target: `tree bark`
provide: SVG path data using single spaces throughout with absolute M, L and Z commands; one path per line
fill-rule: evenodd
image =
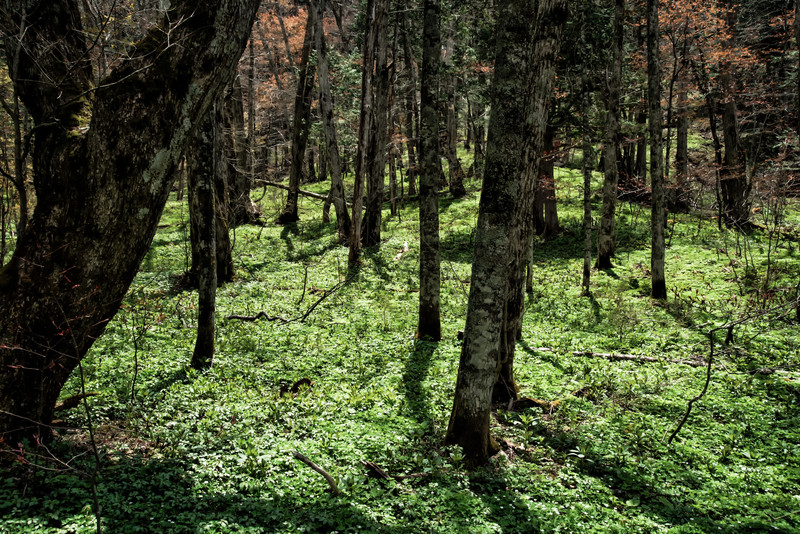
M 521 338 L 525 290 L 525 275 L 532 248 L 532 212 L 535 194 L 536 176 L 540 176 L 540 168 L 546 163 L 552 167 L 553 161 L 551 157 L 543 158 L 542 154 L 550 153 L 544 149 L 548 141 L 552 148 L 552 129 L 548 128 L 549 108 L 553 101 L 552 96 L 556 73 L 555 69 L 560 47 L 561 36 L 566 22 L 566 2 L 562 0 L 550 0 L 536 5 L 533 9 L 536 32 L 532 48 L 527 84 L 531 87 L 526 105 L 527 115 L 525 119 L 523 165 L 522 177 L 517 201 L 519 205 L 515 215 L 520 219 L 511 219 L 510 251 L 499 355 L 499 373 L 492 392 L 492 401 L 504 403 L 517 398 L 519 389 L 514 376 L 514 362 L 516 341 Z
M 200 124 L 186 158 L 187 172 L 189 176 L 190 232 L 192 259 L 191 267 L 187 275 L 187 280 L 192 287 L 201 287 L 202 273 L 207 264 L 206 224 L 202 201 L 191 189 L 197 185 L 209 181 L 214 188 L 214 216 L 210 223 L 215 232 L 214 245 L 216 273 L 215 281 L 219 284 L 231 281 L 234 275 L 234 269 L 231 245 L 229 234 L 229 222 L 231 218 L 231 212 L 228 194 L 230 175 L 230 167 L 224 152 L 223 116 L 222 112 L 223 100 L 209 113 L 209 118 Z
M 306 149 L 310 128 L 310 115 L 314 85 L 314 68 L 309 61 L 312 47 L 313 31 L 313 23 L 309 9 L 309 14 L 306 26 L 297 80 L 292 128 L 291 161 L 289 179 L 289 189 L 285 206 L 276 221 L 277 224 L 288 224 L 299 220 L 298 209 L 298 202 L 299 196 L 297 192 L 300 186 Z
M 245 46 L 259 0 L 216 0 L 176 1 L 165 20 L 135 45 L 130 56 L 93 90 L 91 64 L 75 0 L 54 0 L 36 3 L 3 0 L 0 33 L 21 36 L 21 58 L 11 77 L 36 126 L 33 163 L 37 205 L 11 260 L 0 272 L 0 432 L 5 443 L 13 446 L 23 438 L 46 435 L 62 385 L 115 314 L 150 245 L 173 182 L 176 167 L 196 125 L 222 93 Z M 5 43 L 7 54 L 14 44 L 7 39 Z
M 250 197 L 251 183 L 249 139 L 245 131 L 244 114 L 243 90 L 240 78 L 236 76 L 226 92 L 221 116 L 224 129 L 221 133 L 225 150 L 225 159 L 224 163 L 226 167 L 229 222 L 232 226 L 256 223 L 260 216 L 260 211 Z
M 598 269 L 609 269 L 613 266 L 611 260 L 615 253 L 616 245 L 616 210 L 619 175 L 617 160 L 617 152 L 620 144 L 619 107 L 620 90 L 622 70 L 622 54 L 624 38 L 624 26 L 625 0 L 614 0 L 614 13 L 613 26 L 614 37 L 612 43 L 612 56 L 607 85 L 607 105 L 605 138 L 603 150 L 605 163 L 604 173 L 603 201 L 600 227 L 598 237 L 598 253 L 596 265 Z
M 452 58 L 454 51 L 453 29 L 451 21 L 448 32 L 444 54 L 444 65 L 447 73 L 445 83 L 447 90 L 447 97 L 443 105 L 445 109 L 446 142 L 445 147 L 445 156 L 448 162 L 449 184 L 449 192 L 453 198 L 462 198 L 467 194 L 464 185 L 465 174 L 457 155 L 457 134 L 456 79 L 451 73 L 452 67 Z
M 310 7 L 314 22 L 314 30 L 316 46 L 318 56 L 317 61 L 319 92 L 319 103 L 323 124 L 326 149 L 326 154 L 331 181 L 331 187 L 330 196 L 336 210 L 338 238 L 344 244 L 349 237 L 351 222 L 346 204 L 337 137 L 335 123 L 333 117 L 333 109 L 329 78 L 329 70 L 327 56 L 327 47 L 323 29 L 324 6 L 324 0 L 311 0 Z
M 190 365 L 196 369 L 207 369 L 211 367 L 215 346 L 214 340 L 215 324 L 215 303 L 217 282 L 216 217 L 217 209 L 216 204 L 215 183 L 218 172 L 225 164 L 218 160 L 222 155 L 219 133 L 220 126 L 216 111 L 212 109 L 201 124 L 193 146 L 195 164 L 189 175 L 190 180 L 189 191 L 192 218 L 193 242 L 193 253 L 196 249 L 197 259 L 196 268 L 198 292 L 198 320 L 196 341 Z
M 539 89 L 547 87 L 547 81 L 533 76 L 535 69 L 529 68 L 540 61 L 541 55 L 552 51 L 534 39 L 534 29 L 552 31 L 546 24 L 566 19 L 566 2 L 562 0 L 544 1 L 537 4 L 527 0 L 503 0 L 498 4 L 497 51 L 491 101 L 492 111 L 489 126 L 486 166 L 476 231 L 476 242 L 465 331 L 452 412 L 446 437 L 448 443 L 461 445 L 468 464 L 477 465 L 484 463 L 498 448 L 488 432 L 492 393 L 501 367 L 500 352 L 502 343 L 513 343 L 516 337 L 503 339 L 504 311 L 507 305 L 509 278 L 518 274 L 510 267 L 516 254 L 525 255 L 523 221 L 530 214 L 525 212 L 525 191 L 532 193 L 532 176 L 528 172 L 522 181 L 525 157 L 537 157 L 542 147 L 530 134 L 546 123 L 546 111 L 550 93 Z M 532 103 L 528 101 L 533 84 L 539 84 Z M 551 17 L 541 18 L 542 13 L 550 13 Z
M 420 286 L 417 338 L 441 339 L 440 309 L 440 269 L 438 195 L 439 170 L 436 163 L 439 158 L 439 121 L 437 108 L 441 42 L 440 31 L 440 0 L 425 0 L 424 7 L 423 34 L 423 59 L 421 81 L 420 144 Z
M 371 139 L 367 147 L 367 160 L 369 164 L 365 179 L 367 194 L 363 224 L 362 242 L 365 248 L 380 245 L 382 213 L 385 187 L 385 168 L 386 158 L 389 87 L 390 83 L 387 47 L 388 37 L 387 20 L 390 0 L 374 0 L 375 4 L 374 18 L 372 24 L 375 33 L 374 48 L 374 95 L 373 99 Z
M 661 86 L 659 59 L 659 39 L 658 0 L 647 0 L 647 24 L 648 100 L 649 106 L 648 121 L 650 140 L 650 168 L 652 193 L 651 216 L 651 297 L 658 299 L 666 299 L 667 295 L 664 266 L 665 246 L 664 232 L 665 222 L 665 203 L 662 131 Z

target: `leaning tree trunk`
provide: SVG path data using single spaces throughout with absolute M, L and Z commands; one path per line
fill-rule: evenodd
M 667 295 L 664 266 L 665 246 L 664 232 L 665 222 L 665 199 L 662 130 L 661 89 L 659 58 L 658 0 L 647 0 L 647 32 L 648 92 L 649 114 L 648 120 L 650 140 L 650 165 L 652 194 L 651 213 L 651 297 L 658 299 L 666 299 Z
M 524 251 L 521 232 L 525 203 L 520 193 L 532 189 L 532 184 L 525 185 L 522 179 L 525 158 L 533 149 L 525 124 L 534 125 L 533 118 L 543 111 L 530 104 L 529 97 L 534 80 L 529 67 L 540 60 L 539 54 L 532 54 L 534 27 L 542 28 L 541 21 L 536 16 L 535 3 L 528 0 L 503 0 L 498 4 L 497 52 L 491 101 L 492 109 L 489 127 L 486 166 L 476 231 L 476 242 L 465 331 L 452 412 L 446 437 L 448 443 L 460 445 L 469 464 L 483 464 L 498 447 L 488 432 L 492 392 L 498 375 L 500 346 L 509 279 L 514 273 L 508 269 L 517 249 Z M 540 12 L 553 9 L 555 20 L 565 19 L 565 0 L 541 1 L 538 5 Z M 546 96 L 538 95 L 545 104 L 550 101 Z
M 115 314 L 149 248 L 173 182 L 177 165 L 197 123 L 221 95 L 244 49 L 259 0 L 214 0 L 176 1 L 165 20 L 134 47 L 131 55 L 95 88 L 78 8 L 74 0 L 53 0 L 38 3 L 35 11 L 23 13 L 25 2 L 3 0 L 0 33 L 21 37 L 21 58 L 11 77 L 36 125 L 33 165 L 37 204 L 24 235 L 21 235 L 12 260 L 0 272 L 0 434 L 7 445 L 48 433 L 54 406 L 64 383 Z M 7 52 L 15 46 L 6 40 Z
M 440 267 L 438 193 L 439 170 L 436 162 L 439 157 L 439 124 L 437 108 L 438 80 L 440 61 L 440 0 L 426 0 L 424 4 L 423 35 L 423 60 L 421 82 L 420 160 L 420 286 L 417 337 L 437 340 L 441 339 L 440 308 Z
M 330 196 L 336 212 L 338 236 L 341 242 L 348 242 L 351 223 L 345 197 L 335 123 L 333 117 L 333 108 L 329 80 L 329 73 L 327 57 L 327 47 L 324 34 L 323 22 L 324 12 L 324 0 L 312 0 L 310 7 L 314 23 L 314 31 L 316 47 L 318 56 L 317 63 L 319 91 L 319 104 L 322 117 L 326 147 L 326 153 L 331 182 Z
M 616 233 L 615 229 L 617 196 L 619 173 L 617 161 L 617 152 L 620 142 L 619 111 L 620 88 L 622 69 L 622 53 L 624 37 L 624 26 L 625 0 L 614 0 L 614 38 L 612 42 L 612 57 L 607 86 L 607 103 L 606 126 L 603 154 L 605 162 L 604 171 L 603 203 L 600 227 L 598 235 L 598 253 L 596 265 L 599 269 L 610 269 L 612 265 L 611 258 L 615 255 L 616 243 Z
M 313 23 L 309 12 L 298 71 L 292 128 L 291 161 L 289 177 L 289 188 L 286 203 L 281 213 L 275 221 L 279 224 L 288 224 L 299 220 L 298 207 L 299 191 L 310 128 L 312 97 L 314 85 L 314 68 L 309 61 L 312 47 L 313 29 Z

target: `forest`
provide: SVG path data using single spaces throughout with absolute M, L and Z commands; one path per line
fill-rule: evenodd
M 800 0 L 4 0 L 0 0 L 0 398 L 0 533 L 241 533 L 352 532 L 401 533 L 800 533 Z

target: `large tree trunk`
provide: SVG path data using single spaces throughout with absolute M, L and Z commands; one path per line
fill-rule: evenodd
M 549 131 L 550 144 L 552 148 L 552 129 L 548 128 L 549 107 L 553 101 L 551 97 L 556 75 L 555 69 L 560 47 L 561 37 L 566 20 L 566 2 L 562 0 L 551 0 L 538 4 L 534 22 L 537 37 L 532 45 L 531 55 L 533 59 L 529 69 L 527 84 L 531 87 L 527 102 L 527 115 L 524 133 L 523 172 L 517 199 L 519 205 L 515 215 L 519 219 L 512 219 L 507 279 L 499 355 L 499 373 L 492 392 L 492 401 L 504 403 L 516 398 L 519 389 L 514 376 L 514 362 L 516 341 L 521 338 L 525 289 L 525 274 L 531 252 L 533 229 L 532 213 L 535 194 L 536 178 L 545 162 L 543 156 Z M 549 157 L 545 160 L 552 166 L 553 159 Z
M 647 26 L 648 94 L 649 112 L 648 120 L 650 140 L 650 162 L 652 197 L 651 214 L 651 297 L 665 300 L 667 296 L 664 267 L 665 245 L 664 233 L 665 221 L 665 200 L 662 131 L 661 89 L 659 58 L 658 0 L 647 0 Z
M 419 113 L 417 101 L 417 78 L 416 67 L 408 33 L 407 18 L 404 13 L 401 17 L 402 31 L 402 40 L 404 59 L 404 64 L 409 76 L 409 85 L 405 95 L 405 105 L 406 117 L 405 121 L 408 153 L 408 178 L 409 182 L 408 195 L 416 195 L 415 179 L 418 173 L 416 153 L 419 145 L 417 138 L 419 134 Z
M 363 224 L 363 246 L 370 247 L 380 245 L 382 213 L 385 185 L 385 163 L 387 140 L 387 123 L 389 112 L 388 105 L 390 80 L 387 56 L 387 24 L 389 0 L 375 0 L 375 17 L 372 23 L 375 34 L 374 91 L 372 115 L 373 115 L 371 139 L 367 148 L 367 160 L 369 164 L 365 180 L 367 193 Z
M 324 34 L 323 22 L 324 12 L 324 0 L 312 0 L 310 7 L 314 22 L 314 30 L 316 46 L 318 56 L 317 61 L 319 92 L 319 104 L 322 117 L 326 147 L 326 154 L 331 181 L 330 197 L 336 211 L 338 235 L 341 242 L 346 243 L 349 236 L 351 223 L 346 203 L 335 124 L 333 117 L 333 108 L 329 80 L 329 71 L 327 57 L 327 47 Z
M 446 437 L 446 442 L 462 446 L 468 464 L 483 464 L 498 448 L 488 433 L 492 393 L 499 373 L 501 343 L 513 343 L 516 337 L 503 339 L 503 327 L 509 279 L 517 274 L 510 268 L 517 253 L 524 255 L 524 225 L 526 198 L 532 192 L 531 173 L 523 173 L 526 157 L 537 157 L 541 152 L 529 130 L 546 123 L 546 106 L 549 102 L 549 93 L 539 94 L 538 86 L 534 97 L 542 106 L 533 105 L 529 100 L 533 83 L 548 86 L 530 75 L 535 71 L 528 66 L 538 64 L 547 47 L 534 46 L 534 26 L 546 30 L 546 24 L 565 19 L 566 2 L 562 0 L 538 2 L 539 14 L 551 13 L 553 18 L 537 16 L 534 2 L 526 0 L 503 0 L 498 5 L 497 50 L 492 95 L 492 110 L 489 127 L 486 168 L 480 202 L 467 318 L 452 412 Z
M 604 174 L 603 201 L 600 228 L 598 236 L 598 253 L 596 266 L 600 269 L 610 269 L 612 265 L 611 258 L 615 255 L 616 241 L 616 234 L 615 230 L 617 195 L 619 176 L 617 157 L 620 141 L 619 112 L 619 104 L 622 67 L 622 53 L 624 37 L 624 26 L 625 0 L 614 0 L 614 37 L 612 43 L 612 56 L 607 85 L 607 108 L 605 137 L 603 151 L 605 163 Z
M 75 0 L 49 0 L 23 13 L 25 3 L 4 0 L 0 28 L 3 34 L 21 36 L 21 59 L 10 75 L 36 125 L 33 164 L 37 206 L 10 262 L 0 272 L 0 434 L 6 444 L 14 444 L 23 438 L 46 434 L 57 398 L 65 381 L 115 314 L 149 248 L 171 187 L 176 167 L 196 125 L 222 93 L 245 46 L 259 0 L 201 0 L 176 2 L 160 27 L 152 29 L 119 67 L 93 89 L 88 50 Z M 7 54 L 13 55 L 14 41 L 5 40 Z
M 439 170 L 436 162 L 439 157 L 439 124 L 437 107 L 441 41 L 439 28 L 440 22 L 440 0 L 426 0 L 424 4 L 423 39 L 423 60 L 421 82 L 420 161 L 420 286 L 417 337 L 437 340 L 441 339 L 440 308 L 440 267 L 438 193 Z
M 289 179 L 289 189 L 285 206 L 276 221 L 279 224 L 288 224 L 299 220 L 298 207 L 299 191 L 310 128 L 312 97 L 314 86 L 314 68 L 309 61 L 312 47 L 313 29 L 313 22 L 309 13 L 306 27 L 297 80 L 292 128 L 291 161 Z

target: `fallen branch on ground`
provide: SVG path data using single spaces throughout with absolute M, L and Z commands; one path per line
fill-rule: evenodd
M 325 478 L 329 485 L 333 495 L 339 495 L 340 491 L 337 484 L 331 475 L 327 473 L 324 469 L 319 466 L 304 455 L 297 451 L 293 451 L 293 457 L 301 461 Z
M 324 300 L 343 286 L 348 283 L 353 279 L 354 275 L 352 275 L 347 278 L 339 282 L 329 289 L 325 291 L 319 299 L 311 305 L 303 315 L 292 319 L 288 319 L 281 316 L 269 316 L 266 312 L 262 311 L 255 315 L 229 315 L 224 318 L 228 319 L 234 319 L 253 322 L 261 318 L 264 318 L 270 321 L 279 321 L 284 324 L 290 323 L 295 321 L 304 322 L 317 306 Z
M 664 361 L 663 362 L 687 365 L 694 367 L 702 367 L 707 364 L 703 359 L 685 360 L 681 359 L 661 358 L 649 356 L 637 355 L 618 353 L 607 353 L 588 351 L 574 351 L 570 353 L 575 356 L 580 356 L 599 357 L 611 360 L 622 361 L 636 361 L 652 363 Z M 534 347 L 527 350 L 538 352 L 555 352 L 554 349 L 546 347 Z
M 298 194 L 311 198 L 326 201 L 328 197 L 324 195 L 317 193 L 300 189 L 297 190 Z M 290 187 L 286 185 L 280 183 L 267 180 L 260 180 L 259 182 L 266 185 L 289 191 Z M 351 203 L 348 202 L 348 207 L 351 207 Z

